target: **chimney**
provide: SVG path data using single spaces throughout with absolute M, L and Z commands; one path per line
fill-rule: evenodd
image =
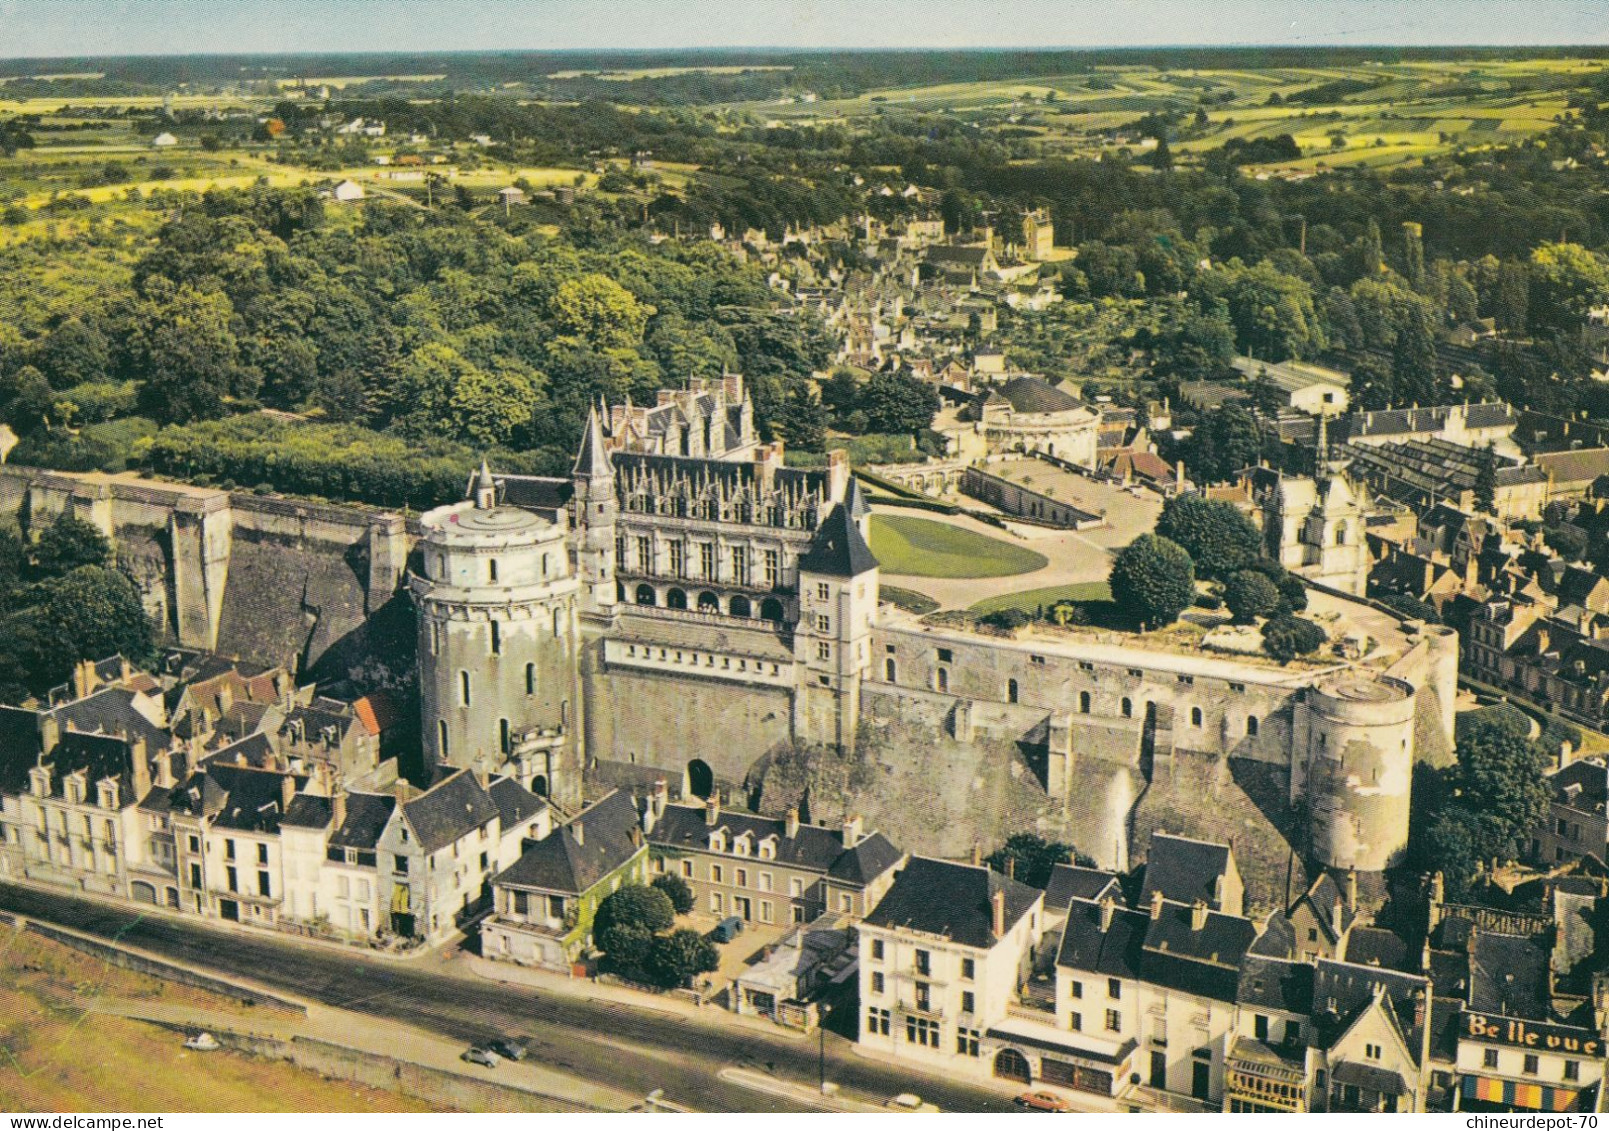
M 846 494 L 850 476 L 850 466 L 847 450 L 836 448 L 826 452 L 829 497 L 832 501 L 842 502 Z
M 60 724 L 54 715 L 46 713 L 40 716 L 39 724 L 42 753 L 49 755 L 60 742 Z
M 980 843 L 974 841 L 971 851 L 971 864 L 975 867 L 980 867 L 982 863 Z
M 1439 871 L 1432 876 L 1428 912 L 1428 920 L 1427 931 L 1434 932 L 1439 925 L 1445 900 L 1445 888 L 1443 874 Z
M 1432 952 L 1429 939 L 1427 937 L 1422 945 L 1421 962 L 1421 973 L 1429 974 L 1431 967 Z
M 762 493 L 773 489 L 776 471 L 783 466 L 784 452 L 784 444 L 780 439 L 767 444 L 761 445 L 757 450 L 754 458 L 756 486 Z
M 1339 899 L 1331 905 L 1331 925 L 1332 933 L 1339 937 L 1342 931 L 1344 907 Z
M 332 830 L 340 828 L 345 823 L 347 804 L 347 795 L 344 788 L 336 791 L 331 799 L 332 817 L 331 826 Z
M 797 837 L 800 825 L 799 812 L 798 806 L 794 806 L 787 811 L 785 822 L 785 838 L 790 840 Z
M 843 848 L 847 850 L 859 844 L 862 839 L 862 819 L 859 814 L 847 816 L 843 823 L 842 832 Z
M 1207 902 L 1199 899 L 1194 902 L 1191 911 L 1191 932 L 1200 932 L 1205 928 L 1209 910 Z
M 90 695 L 97 685 L 98 681 L 94 662 L 86 659 L 75 665 L 73 672 L 72 680 L 74 699 L 81 699 Z
M 1008 855 L 1006 859 L 1006 874 L 1007 878 L 1014 879 L 1015 867 L 1015 857 Z
M 134 803 L 138 804 L 151 789 L 151 776 L 145 739 L 137 738 L 130 741 L 128 745 L 131 767 Z
M 576 819 L 569 826 L 574 840 L 577 846 L 584 846 L 584 823 Z
M 296 792 L 296 788 L 294 776 L 288 773 L 281 777 L 281 803 L 280 810 L 282 814 L 288 810 Z
M 1150 916 L 1153 921 L 1160 919 L 1163 908 L 1163 895 L 1160 889 L 1153 889 L 1150 910 Z
M 1110 930 L 1115 914 L 1116 902 L 1113 896 L 1109 893 L 1100 901 L 1100 926 L 1103 933 Z
M 712 791 L 711 796 L 706 800 L 705 809 L 705 819 L 707 827 L 714 827 L 718 824 L 720 811 L 720 802 L 718 792 Z
M 663 816 L 668 800 L 668 786 L 666 780 L 662 778 L 656 781 L 653 788 L 651 799 L 651 807 L 656 820 Z
M 991 902 L 993 937 L 997 940 L 1004 937 L 1005 929 L 1005 897 L 1003 891 L 995 891 L 991 897 Z
M 1423 1031 L 1426 1021 L 1426 1013 L 1427 1003 L 1425 990 L 1421 988 L 1413 994 L 1413 1024 L 1415 1029 Z
M 156 753 L 156 774 L 155 785 L 165 789 L 170 789 L 176 784 L 173 772 L 173 751 L 168 748 L 163 748 Z
M 643 830 L 634 824 L 631 828 L 629 833 L 632 845 L 639 848 L 643 842 Z
M 1358 887 L 1357 876 L 1355 867 L 1349 867 L 1346 879 L 1345 889 L 1346 909 L 1349 915 L 1356 915 L 1358 910 Z

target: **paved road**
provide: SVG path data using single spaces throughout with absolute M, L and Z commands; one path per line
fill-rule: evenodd
M 738 1065 L 809 1085 L 817 1080 L 817 1043 L 717 1024 L 702 1025 L 676 1013 L 491 983 L 443 963 L 386 961 L 254 934 L 236 933 L 158 916 L 145 917 L 97 902 L 0 883 L 0 907 L 128 944 L 168 958 L 250 979 L 310 1000 L 428 1029 L 468 1043 L 502 1031 L 530 1035 L 533 1056 L 575 1075 L 641 1095 L 660 1087 L 671 1101 L 702 1111 L 810 1111 L 811 1107 L 744 1088 L 717 1077 L 722 1066 Z M 915 1091 L 947 1111 L 990 1112 L 1013 1110 L 1009 1100 L 996 1093 L 952 1080 L 924 1076 L 856 1056 L 843 1038 L 828 1035 L 827 1076 L 860 1098 L 879 1101 L 900 1092 Z

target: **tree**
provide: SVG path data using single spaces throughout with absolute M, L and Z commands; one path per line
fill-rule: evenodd
M 1396 390 L 1396 383 L 1390 368 L 1373 355 L 1365 354 L 1356 361 L 1348 380 L 1348 386 L 1351 404 L 1354 410 L 1377 411 L 1390 408 L 1400 403 Z
M 601 900 L 594 918 L 593 927 L 594 936 L 606 952 L 610 949 L 603 940 L 606 934 L 618 928 L 637 928 L 653 934 L 669 929 L 674 923 L 675 911 L 672 902 L 662 890 L 637 884 L 628 884 Z
M 42 581 L 30 590 L 36 606 L 31 617 L 36 634 L 35 650 L 27 663 L 36 688 L 49 687 L 66 677 L 77 660 L 100 660 L 118 653 L 138 662 L 149 654 L 152 643 L 152 627 L 134 583 L 120 573 L 100 566 L 82 565 L 63 576 Z
M 1504 260 L 1499 267 L 1491 303 L 1491 312 L 1498 330 L 1507 335 L 1523 335 L 1529 326 L 1529 273 L 1525 264 L 1516 260 Z
M 1149 159 L 1151 165 L 1159 171 L 1167 171 L 1172 169 L 1174 164 L 1173 157 L 1166 137 L 1158 137 L 1156 145 Z
M 1248 268 L 1233 262 L 1229 266 L 1202 276 L 1202 285 L 1212 294 L 1223 296 L 1241 350 L 1257 357 L 1275 361 L 1309 356 L 1322 350 L 1326 343 L 1322 326 L 1315 310 L 1311 286 L 1302 278 L 1286 274 L 1265 261 Z
M 550 315 L 559 334 L 583 338 L 596 348 L 633 347 L 641 342 L 648 318 L 654 313 L 653 308 L 644 306 L 626 289 L 609 277 L 594 273 L 561 283 L 552 299 Z
M 1489 443 L 1481 453 L 1473 485 L 1473 495 L 1477 511 L 1496 515 L 1496 503 L 1495 499 L 1497 459 L 1493 446 Z
M 789 446 L 801 451 L 819 453 L 824 449 L 826 441 L 827 413 L 817 395 L 805 385 L 798 385 L 790 392 L 784 404 L 779 426 Z
M 1211 414 L 1197 426 L 1185 447 L 1186 464 L 1200 483 L 1216 483 L 1231 479 L 1243 469 L 1256 464 L 1262 449 L 1261 430 L 1251 414 L 1237 405 L 1231 405 Z
M 1398 327 L 1392 357 L 1392 372 L 1394 391 L 1399 403 L 1426 405 L 1435 404 L 1442 399 L 1439 362 L 1428 310 L 1420 308 L 1414 316 L 1406 317 Z
M 1307 655 L 1322 646 L 1328 638 L 1324 630 L 1312 621 L 1294 616 L 1284 616 L 1268 621 L 1263 628 L 1263 647 L 1266 654 L 1282 664 L 1288 663 L 1298 656 Z
M 1195 569 L 1189 554 L 1175 542 L 1153 534 L 1139 536 L 1119 553 L 1110 572 L 1109 581 L 1115 604 L 1141 627 L 1159 627 L 1173 623 L 1195 597 Z
M 1371 278 L 1379 274 L 1383 265 L 1383 251 L 1381 234 L 1377 221 L 1370 216 L 1359 249 L 1359 265 L 1361 277 Z
M 1048 840 L 1036 833 L 1023 832 L 1010 835 L 1002 847 L 991 853 L 985 860 L 988 867 L 997 873 L 1006 874 L 1027 885 L 1042 888 L 1048 883 L 1054 865 L 1064 863 L 1082 863 L 1089 858 L 1079 857 L 1073 845 Z
M 1535 248 L 1530 257 L 1529 324 L 1534 335 L 1565 331 L 1578 331 L 1585 322 L 1589 310 L 1609 300 L 1609 264 L 1589 249 L 1573 243 L 1545 243 Z
M 673 873 L 667 872 L 654 877 L 651 886 L 665 894 L 677 914 L 686 914 L 692 911 L 694 906 L 694 896 L 690 887 L 682 877 Z
M 105 380 L 109 374 L 112 362 L 110 345 L 99 330 L 77 318 L 69 318 L 56 327 L 45 339 L 35 354 L 33 362 L 55 388 L 62 389 L 88 382 Z
M 1026 626 L 1032 619 L 1029 614 L 1020 609 L 1014 608 L 1005 608 L 988 613 L 979 618 L 979 623 L 991 627 L 1010 632 Z
M 1549 759 L 1546 751 L 1514 727 L 1487 719 L 1477 719 L 1457 739 L 1457 760 L 1451 780 L 1460 806 L 1485 818 L 1479 845 L 1483 858 L 1500 858 L 1514 855 L 1546 815 L 1550 796 L 1546 780 Z
M 688 986 L 699 975 L 715 971 L 719 965 L 719 953 L 713 942 L 695 930 L 684 928 L 654 938 L 645 964 L 646 971 L 656 984 L 669 988 Z
M 657 936 L 642 927 L 629 924 L 615 924 L 606 931 L 600 931 L 595 927 L 593 932 L 594 942 L 605 954 L 608 966 L 614 971 L 631 978 L 640 978 L 651 953 Z
M 1545 544 L 1561 557 L 1571 561 L 1578 561 L 1583 558 L 1588 548 L 1588 537 L 1581 529 L 1571 526 L 1547 526 L 1542 530 Z
M 866 415 L 869 429 L 874 432 L 909 434 L 928 429 L 939 406 L 939 398 L 935 387 L 909 374 L 876 373 L 861 388 L 860 408 Z
M 38 576 L 45 578 L 60 577 L 82 566 L 109 567 L 112 562 L 112 548 L 107 538 L 95 527 L 70 513 L 64 513 L 40 534 L 34 553 L 35 570 Z
M 221 292 L 203 292 L 184 286 L 170 300 L 157 300 L 149 304 L 144 325 L 136 331 L 130 346 L 130 374 L 141 380 L 139 399 L 142 411 L 162 423 L 180 423 L 222 416 L 225 397 L 249 390 L 249 383 L 239 366 L 238 345 L 231 326 L 232 310 L 229 298 Z
M 1260 531 L 1242 512 L 1229 502 L 1211 499 L 1199 494 L 1174 496 L 1165 503 L 1155 528 L 1155 533 L 1178 544 L 1190 555 L 1199 577 L 1212 580 L 1222 580 L 1244 568 L 1262 553 L 1262 537 Z
M 1261 573 L 1249 570 L 1243 570 L 1232 575 L 1225 586 L 1224 602 L 1238 624 L 1252 624 L 1258 619 L 1273 616 L 1282 606 L 1281 594 L 1273 582 Z

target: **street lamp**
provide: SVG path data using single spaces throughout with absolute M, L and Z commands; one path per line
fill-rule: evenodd
M 827 1086 L 825 1078 L 825 1036 L 827 1019 L 831 1012 L 831 1007 L 821 1003 L 818 1012 L 818 1062 L 819 1088 L 822 1095 L 827 1095 Z

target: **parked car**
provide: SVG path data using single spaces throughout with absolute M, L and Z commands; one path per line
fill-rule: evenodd
M 489 1051 L 502 1058 L 513 1061 L 522 1061 L 528 1054 L 527 1044 L 523 1038 L 508 1036 L 500 1036 L 492 1041 L 486 1046 Z
M 934 1113 L 939 1111 L 937 1106 L 923 1101 L 920 1096 L 912 1093 L 900 1093 L 886 1102 L 885 1107 L 894 1112 L 907 1113 Z
M 729 943 L 744 930 L 743 920 L 737 916 L 731 916 L 721 920 L 710 933 L 710 938 L 717 943 Z
M 462 1054 L 461 1059 L 470 1063 L 481 1065 L 490 1068 L 495 1068 L 500 1062 L 500 1058 L 497 1053 L 487 1048 L 477 1046 L 472 1047 Z
M 1035 1110 L 1051 1112 L 1069 1112 L 1074 1109 L 1066 1098 L 1057 1093 L 1046 1090 L 1028 1091 L 1018 1096 L 1015 1101 L 1019 1106 Z
M 209 1032 L 203 1031 L 187 1039 L 184 1043 L 184 1048 L 200 1051 L 214 1051 L 222 1047 L 220 1042 Z

